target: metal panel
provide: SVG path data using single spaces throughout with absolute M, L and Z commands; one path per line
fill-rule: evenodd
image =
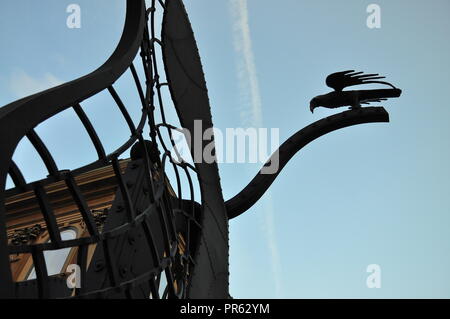
M 201 137 L 206 129 L 213 127 L 206 85 L 195 39 L 182 1 L 176 0 L 167 0 L 166 5 L 166 12 L 164 17 L 162 35 L 164 63 L 171 93 L 182 127 L 194 133 L 194 120 L 202 120 Z M 198 173 L 202 197 L 203 218 L 201 224 L 203 228 L 200 242 L 194 258 L 196 265 L 190 282 L 188 297 L 193 298 L 228 298 L 228 252 L 229 248 L 228 237 L 228 221 L 221 189 L 217 165 L 215 162 L 209 164 L 203 161 L 195 165 Z M 191 148 L 192 157 L 196 158 L 194 152 L 197 148 L 202 152 L 207 143 L 201 139 L 194 139 Z M 201 140 L 201 145 L 195 145 L 197 140 Z

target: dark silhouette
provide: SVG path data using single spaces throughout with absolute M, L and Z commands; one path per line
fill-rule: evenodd
M 157 146 L 154 142 L 147 140 L 144 141 L 145 145 L 145 150 L 147 151 L 149 159 L 152 164 L 160 162 L 160 152 L 157 147 Z M 142 143 L 140 142 L 136 142 L 138 143 L 134 144 L 130 151 L 130 158 L 133 160 L 137 160 L 143 158 L 144 158 L 144 147 L 142 147 Z
M 376 74 L 365 74 L 362 72 L 356 72 L 353 70 L 349 70 L 331 74 L 326 78 L 326 85 L 336 90 L 327 94 L 314 97 L 310 102 L 310 109 L 312 113 L 316 107 L 336 108 L 346 106 L 350 106 L 350 109 L 356 109 L 361 107 L 361 104 L 368 104 L 372 102 L 380 102 L 386 100 L 389 98 L 395 98 L 400 96 L 402 91 L 394 86 L 390 83 L 378 80 L 386 77 Z M 350 91 L 343 91 L 344 88 L 363 84 L 383 84 L 392 87 L 391 89 L 354 90 Z
M 163 89 L 169 92 L 181 127 L 195 134 L 195 121 L 202 120 L 201 136 L 213 126 L 207 87 L 195 38 L 182 0 L 151 0 L 148 9 L 144 0 L 127 0 L 127 9 L 122 37 L 110 58 L 96 70 L 85 76 L 0 107 L 0 298 L 149 298 L 229 298 L 229 219 L 239 216 L 255 204 L 270 186 L 290 159 L 309 143 L 333 131 L 354 125 L 389 122 L 389 115 L 383 107 L 359 108 L 363 104 L 399 96 L 402 92 L 376 74 L 349 71 L 328 75 L 327 85 L 336 91 L 311 100 L 311 111 L 318 106 L 332 108 L 349 105 L 354 109 L 321 119 L 301 129 L 284 142 L 264 165 L 269 166 L 278 161 L 278 169 L 269 175 L 262 169 L 236 196 L 224 201 L 217 163 L 203 161 L 193 164 L 173 160 L 172 148 L 176 154 L 176 144 L 171 132 L 178 128 L 167 122 Z M 92 162 L 70 170 L 61 168 L 34 128 L 55 115 L 72 107 L 87 133 L 98 156 Z M 84 111 L 84 101 L 101 92 L 108 92 L 123 116 L 123 125 L 129 127 L 130 135 L 117 149 L 107 153 L 94 126 Z M 44 253 L 63 248 L 76 250 L 76 263 L 79 267 L 80 286 L 73 291 L 67 286 L 66 275 L 49 275 Z M 48 174 L 43 180 L 27 182 L 13 158 L 14 151 L 22 138 L 27 138 L 47 168 Z M 32 228 L 8 234 L 7 229 L 11 215 L 24 216 L 8 209 L 6 200 L 20 194 L 27 201 L 33 199 L 31 210 L 42 215 L 41 229 Z M 99 216 L 97 204 L 98 193 L 90 191 L 79 177 L 108 167 L 114 191 L 112 202 L 103 216 Z M 67 202 L 85 226 L 86 235 L 64 241 L 59 232 L 67 223 L 57 218 L 60 198 Z M 126 104 L 114 87 L 115 82 L 128 70 L 135 85 L 135 93 L 141 103 L 141 115 L 138 124 L 133 121 L 128 110 L 137 106 Z M 19 255 L 29 255 L 37 278 L 16 282 L 11 266 L 12 258 Z M 342 91 L 345 87 L 369 83 L 390 85 L 390 89 L 352 91 Z M 203 152 L 211 141 L 200 139 L 200 145 L 189 145 L 193 159 L 197 148 Z M 49 234 L 50 241 L 37 242 L 33 240 L 42 230 Z M 57 197 L 51 187 L 55 185 L 63 187 L 63 197 Z M 168 166 L 176 177 L 171 184 L 166 174 Z M 142 64 L 143 76 L 138 74 L 134 63 Z M 14 184 L 13 188 L 5 189 L 8 175 Z M 155 30 L 159 20 L 162 24 L 160 39 Z M 162 63 L 158 63 L 159 51 L 155 46 L 160 46 Z M 198 182 L 199 193 L 195 192 L 194 179 Z M 95 196 L 95 207 L 91 203 L 89 195 Z M 157 11 L 163 13 L 162 20 L 156 18 Z M 130 159 L 123 158 L 130 149 Z M 66 146 L 76 148 L 76 144 Z

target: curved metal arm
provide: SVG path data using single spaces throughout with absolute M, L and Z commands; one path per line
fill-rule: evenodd
M 245 188 L 241 190 L 238 194 L 225 202 L 228 218 L 230 219 L 240 215 L 250 208 L 260 199 L 270 186 L 290 159 L 300 150 L 309 143 L 323 135 L 339 129 L 354 125 L 360 124 L 382 122 L 389 122 L 389 115 L 383 107 L 365 107 L 359 109 L 347 111 L 328 117 L 322 119 L 311 124 L 300 130 L 283 143 L 274 153 L 264 166 L 270 166 L 271 161 L 278 156 L 279 162 L 278 170 L 273 174 L 263 174 L 262 168 L 258 173 Z

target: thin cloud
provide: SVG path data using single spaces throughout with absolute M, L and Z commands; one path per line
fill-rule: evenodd
M 47 72 L 42 75 L 38 77 L 34 77 L 30 75 L 21 69 L 18 69 L 13 71 L 10 77 L 9 86 L 10 90 L 17 98 L 21 98 L 59 85 L 63 83 L 63 81 L 59 79 L 51 73 Z
M 243 124 L 255 127 L 262 127 L 263 123 L 262 116 L 262 106 L 261 97 L 251 39 L 248 18 L 247 0 L 230 0 L 233 32 L 234 47 L 238 57 L 237 65 L 237 73 L 239 86 L 242 98 L 246 107 L 240 111 L 240 117 Z M 272 270 L 274 278 L 276 295 L 280 297 L 282 293 L 281 266 L 276 238 L 273 203 L 270 191 L 268 191 L 265 196 L 262 205 L 265 214 L 264 227 L 267 237 L 267 243 L 270 253 Z

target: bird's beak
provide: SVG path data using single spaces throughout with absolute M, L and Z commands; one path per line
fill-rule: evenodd
M 311 103 L 310 106 L 310 110 L 312 114 L 314 111 L 314 107 Z

